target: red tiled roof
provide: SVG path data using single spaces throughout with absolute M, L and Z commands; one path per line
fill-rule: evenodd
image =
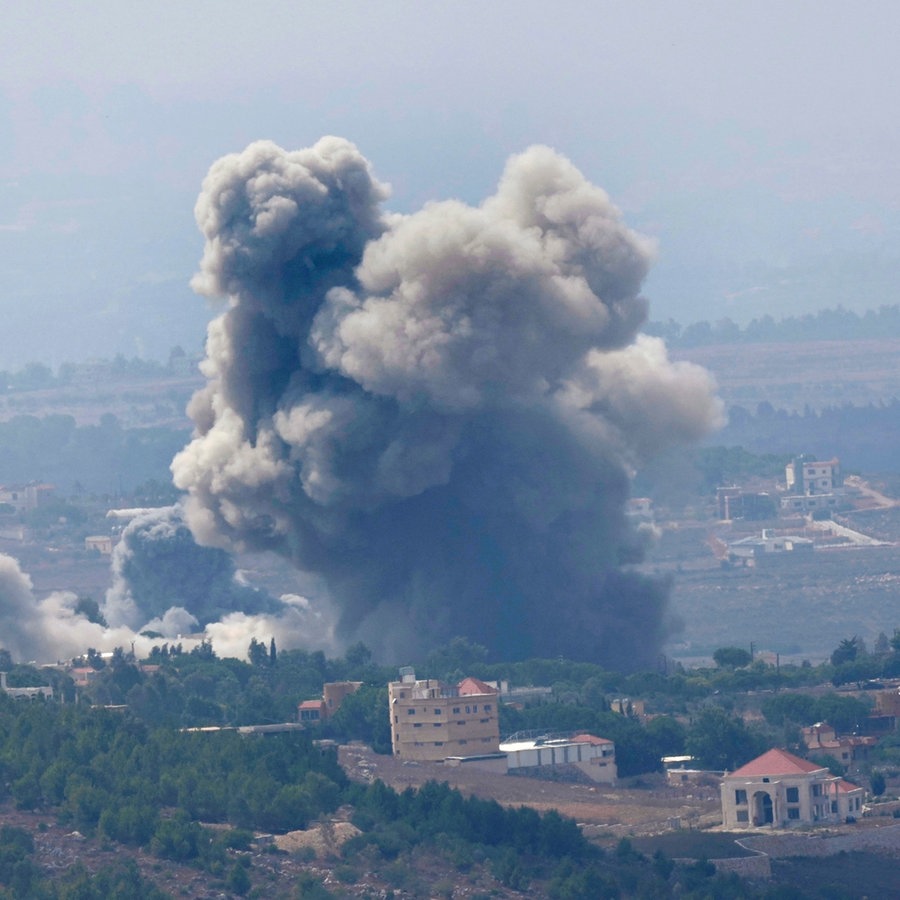
M 466 677 L 458 684 L 458 691 L 460 696 L 476 695 L 495 694 L 499 692 L 497 690 L 479 679 L 472 677 Z
M 584 733 L 586 734 L 580 734 L 575 736 L 571 739 L 573 743 L 587 743 L 593 746 L 613 743 L 610 740 Z
M 847 793 L 854 791 L 861 790 L 860 786 L 846 781 L 842 780 L 837 783 L 838 790 L 842 792 Z
M 782 749 L 773 748 L 760 756 L 731 773 L 729 777 L 758 777 L 806 774 L 821 770 L 826 767 L 802 759 Z
M 298 704 L 298 709 L 321 709 L 324 705 L 324 700 L 306 700 Z

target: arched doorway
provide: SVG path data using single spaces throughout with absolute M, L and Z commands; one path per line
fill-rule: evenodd
M 764 791 L 757 791 L 753 796 L 752 811 L 753 809 L 752 824 L 756 827 L 773 824 L 774 820 L 773 806 L 773 802 L 769 793 Z

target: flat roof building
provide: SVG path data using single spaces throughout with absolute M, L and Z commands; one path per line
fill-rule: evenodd
M 389 708 L 393 756 L 407 760 L 426 761 L 440 761 L 450 757 L 478 757 L 499 753 L 498 690 L 475 678 L 465 678 L 454 686 L 434 679 L 417 680 L 411 666 L 400 669 L 401 680 L 389 684 Z

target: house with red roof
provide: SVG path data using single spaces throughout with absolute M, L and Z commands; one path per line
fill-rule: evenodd
M 778 748 L 773 748 L 733 772 L 724 774 L 721 784 L 721 796 L 724 826 L 732 828 L 780 828 L 821 823 L 838 823 L 854 818 L 861 812 L 864 793 L 862 788 L 833 775 L 828 769 Z
M 356 692 L 364 683 L 345 681 L 324 683 L 322 699 L 306 700 L 298 704 L 298 721 L 304 723 L 319 723 L 333 716 L 338 710 L 346 697 Z

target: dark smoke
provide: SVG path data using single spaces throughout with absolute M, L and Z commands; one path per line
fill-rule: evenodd
M 177 485 L 190 493 L 185 515 L 199 542 L 216 546 L 277 550 L 324 580 L 339 613 L 338 632 L 347 640 L 360 638 L 388 653 L 419 651 L 461 633 L 505 656 L 566 654 L 628 669 L 654 660 L 666 633 L 666 586 L 622 567 L 641 558 L 641 540 L 623 516 L 633 466 L 669 444 L 698 439 L 720 417 L 710 378 L 696 366 L 669 363 L 662 342 L 637 334 L 647 310 L 639 291 L 652 254 L 650 244 L 626 228 L 606 195 L 553 150 L 536 146 L 509 161 L 496 193 L 476 209 L 455 201 L 433 203 L 411 216 L 391 216 L 380 210 L 387 193 L 352 143 L 327 137 L 310 149 L 290 153 L 264 141 L 216 162 L 205 181 L 195 212 L 207 242 L 195 288 L 228 299 L 228 309 L 210 325 L 204 369 L 209 384 L 191 402 L 197 436 L 172 464 Z
M 166 633 L 189 633 L 236 612 L 252 613 L 273 612 L 282 608 L 280 603 L 263 592 L 239 583 L 232 557 L 222 549 L 198 546 L 176 506 L 151 511 L 132 520 L 125 529 L 115 549 L 112 562 L 113 584 L 107 595 L 104 612 L 111 625 L 126 625 L 132 628 L 149 628 Z

